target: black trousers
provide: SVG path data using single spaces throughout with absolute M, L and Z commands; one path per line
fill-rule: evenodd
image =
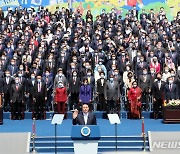
M 143 100 L 141 101 L 145 110 L 149 110 L 149 93 L 147 92 L 143 92 L 142 94 L 142 98 L 141 99 Z
M 153 108 L 154 108 L 154 112 L 155 114 L 159 114 L 162 110 L 162 104 L 163 100 L 161 99 L 156 99 L 156 101 L 154 101 Z
M 10 93 L 8 92 L 4 94 L 4 110 L 5 112 L 9 110 L 10 110 Z
M 98 97 L 98 101 L 100 109 L 100 111 L 107 111 L 107 105 L 105 99 L 104 94 L 99 94 Z
M 79 103 L 79 93 L 71 93 L 71 95 L 69 105 L 70 110 L 77 108 L 78 110 L 80 108 Z
M 43 97 L 40 95 L 39 94 L 36 98 L 36 101 L 34 103 L 34 116 L 37 118 L 44 119 L 45 109 L 45 102 L 44 97 Z
M 113 100 L 108 100 L 107 103 L 108 106 L 107 113 L 117 113 L 118 111 L 118 106 L 117 101 Z
M 16 116 L 17 118 L 17 116 L 22 118 L 22 112 L 23 108 L 22 101 L 15 100 L 17 101 L 13 102 L 12 101 L 12 105 L 11 108 L 12 106 L 11 110 L 12 116 Z

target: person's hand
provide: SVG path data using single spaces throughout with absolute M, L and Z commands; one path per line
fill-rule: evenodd
M 45 97 L 45 102 L 47 99 L 47 97 Z
M 73 119 L 76 119 L 78 115 L 78 111 L 79 112 L 76 108 L 73 114 Z
M 153 97 L 154 103 L 156 101 L 155 97 L 154 99 Z

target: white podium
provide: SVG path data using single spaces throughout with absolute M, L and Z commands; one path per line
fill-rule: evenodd
M 72 128 L 71 137 L 73 141 L 74 145 L 74 154 L 84 154 L 82 153 L 91 154 L 97 154 L 98 152 L 98 141 L 100 138 L 100 134 L 99 127 L 96 125 L 90 125 L 88 126 L 73 126 Z

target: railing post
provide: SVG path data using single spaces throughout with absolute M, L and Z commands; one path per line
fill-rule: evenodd
M 32 138 L 33 144 L 32 149 L 32 153 L 36 153 L 35 146 L 35 141 L 36 127 L 36 122 L 35 124 L 36 120 L 37 119 L 33 118 L 32 131 Z
M 142 130 L 143 144 L 143 151 L 146 151 L 146 135 L 144 127 L 144 117 L 142 117 Z

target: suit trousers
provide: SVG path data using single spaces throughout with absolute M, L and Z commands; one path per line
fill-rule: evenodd
M 11 105 L 12 109 L 11 107 L 12 116 L 21 116 L 22 114 L 22 101 L 17 101 L 17 100 L 14 102 L 12 102 L 12 107 Z
M 65 114 L 65 102 L 57 102 L 57 112 L 60 114 Z
M 10 93 L 8 92 L 4 94 L 4 110 L 5 112 L 9 110 L 10 110 Z
M 153 107 L 154 109 L 154 113 L 156 114 L 160 114 L 158 113 L 162 111 L 162 106 L 163 100 L 161 99 L 156 99 L 156 101 L 154 101 Z
M 100 107 L 100 111 L 107 111 L 107 105 L 105 99 L 104 94 L 99 94 L 98 96 L 98 100 Z
M 79 93 L 71 93 L 70 102 L 70 107 L 69 105 L 70 109 L 71 110 L 77 108 L 77 109 L 81 108 L 79 106 Z
M 36 102 L 34 102 L 35 116 L 37 116 L 41 118 L 41 119 L 45 117 L 42 116 L 44 116 L 45 108 L 45 102 L 44 97 L 43 97 L 40 95 L 39 94 L 36 98 Z
M 141 97 L 142 101 L 141 101 L 143 105 L 145 110 L 148 110 L 149 108 L 149 100 L 150 102 L 149 97 L 149 93 L 147 92 L 142 92 L 142 99 Z

